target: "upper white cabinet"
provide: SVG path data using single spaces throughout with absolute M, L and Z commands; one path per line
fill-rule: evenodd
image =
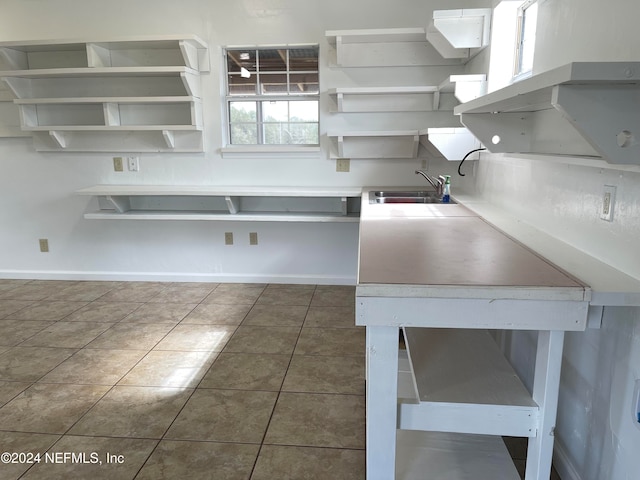
M 453 112 L 461 116 L 461 121 L 492 153 L 531 153 L 596 157 L 615 164 L 640 164 L 640 62 L 576 62 L 529 78 L 456 107 Z
M 10 69 L 0 72 L 0 76 L 17 97 L 13 102 L 20 108 L 21 130 L 33 135 L 35 148 L 40 151 L 193 152 L 203 151 L 200 73 L 210 71 L 207 45 L 196 36 L 162 36 L 157 37 L 136 37 L 90 42 L 65 40 L 0 43 L 0 55 Z
M 428 40 L 433 46 L 444 58 L 459 59 L 464 63 L 475 55 L 489 44 L 490 37 L 491 9 L 456 9 L 454 10 L 437 10 L 433 12 L 433 18 L 427 29 L 426 36 Z

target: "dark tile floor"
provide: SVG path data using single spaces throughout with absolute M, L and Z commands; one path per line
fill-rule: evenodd
M 40 462 L 0 463 L 0 479 L 198 479 L 243 480 L 365 479 L 365 331 L 354 326 L 354 287 L 337 286 L 182 283 L 0 280 L 0 452 L 41 453 Z M 526 444 L 510 441 L 512 455 L 523 469 Z

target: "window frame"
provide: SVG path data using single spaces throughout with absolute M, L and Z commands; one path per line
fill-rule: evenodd
M 524 51 L 526 28 L 526 13 L 529 8 L 536 4 L 539 10 L 538 0 L 526 0 L 518 7 L 517 14 L 516 40 L 515 45 L 513 73 L 513 80 L 519 80 L 531 76 L 533 65 L 528 70 L 523 70 L 522 62 L 524 57 Z M 536 15 L 534 27 L 537 27 L 537 19 L 538 11 Z M 533 39 L 535 40 L 536 31 L 534 31 Z
M 226 145 L 228 149 L 266 149 L 276 151 L 281 149 L 304 148 L 319 148 L 320 140 L 320 91 L 319 44 L 289 44 L 281 45 L 226 46 L 221 50 L 224 63 L 224 112 Z M 293 122 L 301 125 L 314 124 L 318 131 L 317 143 L 265 143 L 265 126 L 290 124 L 290 117 L 291 103 L 300 101 L 315 101 L 317 108 L 316 121 L 302 122 Z M 238 94 L 230 94 L 230 77 L 237 75 L 242 76 L 240 72 L 229 72 L 228 51 L 246 50 L 255 52 L 256 68 L 250 73 L 255 76 L 255 93 Z M 290 55 L 291 50 L 305 48 L 316 49 L 318 62 L 315 70 L 297 70 L 291 68 Z M 285 70 L 269 70 L 260 68 L 260 50 L 286 50 Z M 255 122 L 232 122 L 231 115 L 231 107 L 233 102 L 247 102 L 255 105 L 256 117 Z M 311 93 L 291 91 L 291 77 L 299 74 L 316 74 L 318 81 L 318 88 L 316 92 Z M 272 74 L 283 74 L 287 76 L 286 93 L 259 93 L 259 89 L 264 86 L 260 79 Z M 264 102 L 287 102 L 287 121 L 265 122 L 263 107 Z M 232 143 L 232 129 L 234 124 L 238 124 L 256 125 L 256 143 Z

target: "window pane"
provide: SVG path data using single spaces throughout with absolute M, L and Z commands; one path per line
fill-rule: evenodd
M 318 122 L 318 101 L 292 101 L 289 106 L 290 110 L 290 122 Z
M 289 50 L 289 62 L 291 71 L 318 71 L 318 46 L 310 46 L 308 47 L 293 48 Z
M 230 102 L 229 107 L 229 118 L 232 123 L 247 122 L 257 122 L 256 102 Z
M 231 144 L 236 145 L 254 145 L 258 143 L 257 128 L 257 124 L 230 124 L 230 136 Z
M 307 124 L 303 123 L 271 123 L 263 125 L 265 144 L 286 144 L 309 145 L 314 145 L 318 144 L 318 125 L 314 123 Z
M 243 68 L 250 72 L 256 72 L 256 50 L 238 49 L 240 50 L 227 50 L 227 72 L 232 73 L 240 73 L 242 67 Z
M 237 74 L 228 74 L 228 95 L 256 95 L 256 87 L 257 77 L 252 73 L 250 78 L 244 78 Z
M 292 140 L 291 144 L 298 144 L 315 145 L 319 143 L 318 128 L 318 123 L 291 123 L 289 126 L 289 130 Z
M 262 103 L 262 113 L 264 122 L 289 122 L 289 101 L 266 101 Z
M 287 81 L 287 77 L 286 73 L 282 74 L 266 74 L 260 73 L 260 84 L 261 94 L 267 95 L 270 94 L 288 94 Z
M 290 90 L 292 94 L 302 94 L 300 93 L 309 94 L 315 94 L 319 93 L 318 73 L 308 73 L 300 74 L 298 73 L 290 75 Z
M 261 49 L 258 51 L 259 67 L 260 72 L 285 72 L 287 69 L 286 61 L 287 55 L 286 49 Z

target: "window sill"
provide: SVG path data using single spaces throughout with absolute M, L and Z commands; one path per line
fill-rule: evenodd
M 223 158 L 264 158 L 287 157 L 316 157 L 320 152 L 320 146 L 313 146 L 263 145 L 255 146 L 234 146 L 222 147 L 220 150 Z

